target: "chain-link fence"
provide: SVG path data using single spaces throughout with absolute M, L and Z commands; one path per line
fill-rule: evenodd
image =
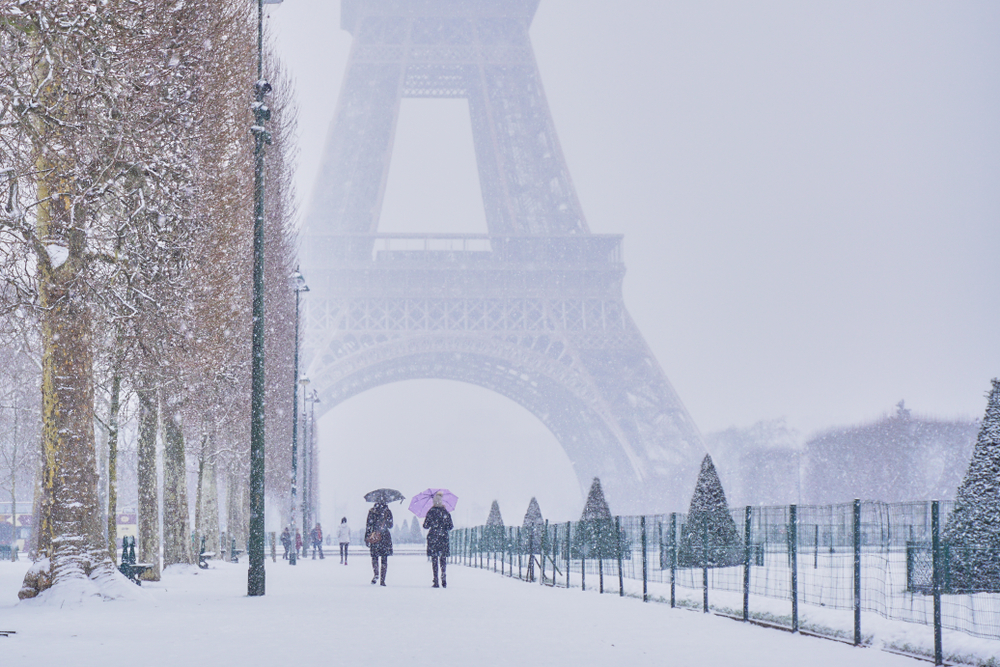
M 607 520 L 538 525 L 535 529 L 484 527 L 457 529 L 452 533 L 452 561 L 543 584 L 576 587 L 637 596 L 795 630 L 839 638 L 857 644 L 866 643 L 860 612 L 872 612 L 885 618 L 923 624 L 934 629 L 936 662 L 942 662 L 942 628 L 978 637 L 1000 640 L 1000 577 L 969 577 L 971 569 L 992 569 L 1000 560 L 1000 550 L 979 545 L 949 544 L 943 538 L 945 523 L 952 509 L 951 503 L 921 502 L 892 504 L 857 501 L 845 504 L 822 506 L 752 507 L 730 510 L 730 514 L 690 523 L 684 514 L 617 517 Z

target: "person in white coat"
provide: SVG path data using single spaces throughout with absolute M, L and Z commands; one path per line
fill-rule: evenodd
M 350 529 L 347 523 L 347 518 L 343 517 L 340 525 L 338 529 L 338 539 L 340 547 L 340 556 L 342 565 L 347 565 L 347 560 L 348 548 L 350 541 Z

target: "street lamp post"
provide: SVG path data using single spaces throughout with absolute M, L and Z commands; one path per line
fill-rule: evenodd
M 293 386 L 293 418 L 291 467 L 291 506 L 289 518 L 290 536 L 294 543 L 295 527 L 295 515 L 297 503 L 297 462 L 298 450 L 297 446 L 298 424 L 298 396 L 299 350 L 300 298 L 301 293 L 310 291 L 302 275 L 297 269 L 291 276 L 292 288 L 295 292 L 296 305 Z M 289 565 L 297 565 L 297 549 L 290 550 Z
M 316 521 L 315 510 L 314 506 L 316 497 L 316 456 L 315 447 L 316 437 L 315 404 L 320 402 L 317 390 L 313 389 L 304 396 L 304 401 L 310 402 L 310 414 L 307 421 L 310 428 L 307 440 L 304 445 L 308 454 L 309 494 L 305 500 L 306 510 L 309 526 L 314 525 Z
M 308 501 L 310 488 L 309 479 L 309 448 L 307 434 L 307 422 L 305 419 L 305 405 L 307 393 L 306 389 L 309 383 L 309 377 L 302 377 L 298 382 L 303 385 L 303 436 L 302 459 L 303 474 L 302 513 L 302 528 L 303 550 L 302 554 L 303 559 L 308 551 L 309 532 L 308 530 L 309 512 L 309 506 Z
M 272 116 L 264 98 L 273 88 L 263 77 L 263 4 L 278 4 L 283 0 L 257 0 L 257 79 L 254 85 L 255 100 L 253 104 L 254 124 L 251 128 L 255 142 L 253 252 L 252 343 L 251 419 L 250 440 L 250 511 L 248 553 L 249 560 L 248 583 L 248 596 L 262 596 L 265 592 L 264 541 L 265 488 L 264 395 L 265 384 L 264 365 L 264 147 L 271 139 L 263 124 Z

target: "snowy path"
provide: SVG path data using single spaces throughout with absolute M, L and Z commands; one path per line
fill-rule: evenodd
M 275 664 L 332 665 L 395 664 L 408 666 L 473 665 L 678 665 L 762 667 L 916 666 L 923 663 L 873 649 L 857 649 L 843 644 L 749 626 L 726 619 L 610 595 L 542 587 L 459 566 L 449 567 L 449 589 L 430 589 L 430 568 L 425 558 L 415 555 L 391 557 L 387 588 L 370 585 L 370 565 L 365 557 L 353 557 L 349 567 L 339 566 L 336 557 L 320 561 L 304 560 L 294 568 L 281 561 L 267 564 L 267 596 L 254 599 L 246 598 L 246 565 L 215 563 L 206 571 L 167 572 L 161 582 L 145 584 L 139 600 L 67 604 L 62 608 L 36 602 L 16 603 L 16 594 L 27 563 L 0 563 L 0 630 L 17 630 L 17 635 L 0 639 L 0 662 L 6 664 L 94 666 L 113 664 L 171 665 L 228 664 L 247 666 Z

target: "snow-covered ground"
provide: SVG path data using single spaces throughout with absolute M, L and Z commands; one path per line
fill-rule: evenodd
M 213 563 L 206 572 L 187 566 L 168 568 L 161 582 L 144 584 L 129 600 L 71 602 L 38 600 L 17 603 L 16 594 L 28 563 L 0 562 L 0 630 L 15 630 L 16 634 L 0 639 L 0 662 L 5 665 L 87 665 L 268 664 L 536 665 L 641 665 L 761 666 L 808 665 L 812 667 L 917 666 L 917 661 L 870 648 L 862 648 L 743 624 L 727 619 L 616 596 L 539 586 L 456 565 L 449 567 L 448 589 L 431 589 L 429 563 L 417 554 L 391 557 L 387 588 L 370 585 L 370 561 L 359 553 L 346 568 L 339 565 L 336 556 L 321 561 L 303 560 L 294 568 L 281 561 L 267 564 L 267 596 L 246 598 L 246 564 Z

